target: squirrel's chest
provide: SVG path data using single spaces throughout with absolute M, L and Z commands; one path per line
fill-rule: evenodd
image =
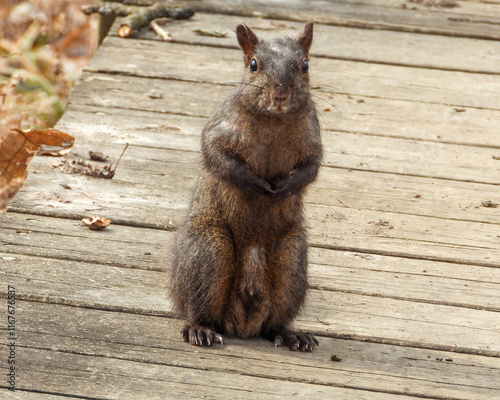
M 270 178 L 279 175 L 287 175 L 299 162 L 303 157 L 303 152 L 305 145 L 304 141 L 299 137 L 294 137 L 291 132 L 284 129 L 277 129 L 271 132 L 263 130 L 254 135 L 244 142 L 241 149 L 240 154 L 253 172 L 262 177 Z
M 298 156 L 296 152 L 291 149 L 284 148 L 280 149 L 274 149 L 264 146 L 258 146 L 258 145 L 248 150 L 245 159 L 251 170 L 256 172 L 258 176 L 269 178 L 279 175 L 285 175 L 298 163 Z

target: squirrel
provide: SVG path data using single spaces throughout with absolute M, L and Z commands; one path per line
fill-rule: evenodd
M 193 193 L 185 222 L 177 232 L 170 272 L 170 290 L 175 312 L 188 323 L 182 330 L 183 340 L 197 346 L 210 346 L 214 343 L 223 343 L 222 333 L 244 338 L 261 336 L 274 342 L 275 347 L 286 346 L 293 350 L 312 351 L 319 343 L 312 333 L 301 333 L 290 330 L 289 325 L 301 310 L 308 286 L 307 269 L 307 246 L 303 212 L 303 196 L 305 188 L 316 178 L 322 159 L 322 148 L 319 124 L 309 85 L 309 51 L 313 37 L 313 22 L 308 22 L 296 39 L 282 38 L 261 41 L 247 25 L 239 24 L 236 28 L 236 36 L 243 53 L 245 70 L 242 82 L 221 105 L 202 130 L 201 141 L 203 165 Z

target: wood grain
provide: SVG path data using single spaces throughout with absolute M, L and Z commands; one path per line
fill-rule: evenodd
M 396 31 L 380 29 L 367 29 L 363 26 L 349 25 L 332 26 L 315 23 L 315 37 L 311 52 L 314 56 L 353 61 L 410 67 L 420 67 L 429 69 L 489 73 L 498 74 L 499 70 L 498 64 L 499 58 L 494 41 L 469 38 L 461 38 L 458 43 L 456 38 L 447 36 L 423 34 L 407 31 Z M 258 18 L 197 13 L 194 18 L 187 21 L 179 21 L 168 27 L 175 43 L 183 43 L 207 45 L 214 48 L 238 48 L 233 31 L 236 25 L 243 21 L 253 29 L 262 37 L 285 36 L 296 36 L 304 23 L 287 20 L 270 20 Z M 223 39 L 197 35 L 192 29 L 219 29 L 229 34 Z M 146 30 L 139 37 L 160 42 L 153 32 Z M 117 25 L 111 30 L 111 36 L 117 29 Z M 114 40 L 110 35 L 105 41 Z M 321 22 L 313 16 L 311 20 Z M 218 62 L 210 57 L 210 62 Z M 426 22 L 418 21 L 421 26 Z
M 183 381 L 190 375 L 196 380 L 211 371 L 217 371 L 210 377 L 225 397 L 234 391 L 228 383 L 245 376 L 258 381 L 241 382 L 246 386 L 247 396 L 255 396 L 259 379 L 268 384 L 266 390 L 282 390 L 293 383 L 317 389 L 321 387 L 343 398 L 404 398 L 410 396 L 439 399 L 449 396 L 459 399 L 493 399 L 500 389 L 494 377 L 500 367 L 496 359 L 441 351 L 426 350 L 325 338 L 321 338 L 321 344 L 317 351 L 310 354 L 293 353 L 285 349 L 275 349 L 265 340 L 242 340 L 230 337 L 225 345 L 207 349 L 198 349 L 181 342 L 178 333 L 181 326 L 179 321 L 158 317 L 118 313 L 62 306 L 22 302 L 19 307 L 23 324 L 20 332 L 25 340 L 25 350 L 33 363 L 25 382 L 36 382 L 35 389 L 42 389 L 54 381 L 49 372 L 69 363 L 74 366 L 68 379 L 89 381 L 92 375 L 99 383 L 106 373 L 112 380 L 107 389 L 111 396 L 121 381 L 124 388 L 135 385 L 124 384 L 123 375 L 130 369 L 137 369 L 133 379 L 144 378 L 155 379 L 148 387 L 163 388 L 162 375 L 168 373 L 175 389 L 192 381 Z M 95 395 L 96 388 L 86 383 L 81 387 L 86 395 Z M 315 392 L 310 390 L 305 392 L 318 399 L 330 392 Z M 196 385 L 209 394 L 212 390 L 199 380 Z M 71 386 L 57 386 L 62 393 L 71 393 Z M 343 360 L 337 363 L 330 362 L 331 353 Z M 262 370 L 267 371 L 268 379 L 263 379 Z M 46 377 L 50 382 L 33 378 Z M 94 321 L 90 325 L 84 321 Z
M 109 35 L 71 94 L 68 109 L 57 128 L 78 137 L 72 156 L 87 159 L 89 150 L 105 152 L 115 164 L 126 143 L 130 144 L 112 181 L 62 173 L 51 159 L 37 157 L 31 162 L 27 182 L 0 221 L 0 284 L 16 286 L 19 365 L 16 398 L 159 399 L 170 398 L 265 399 L 298 398 L 385 399 L 496 399 L 500 397 L 500 289 L 500 182 L 500 97 L 500 57 L 497 47 L 500 1 L 456 1 L 457 7 L 429 7 L 409 1 L 348 0 L 267 2 L 235 0 L 188 2 L 200 10 L 191 20 L 166 24 L 175 42 L 162 44 L 146 29 L 127 41 Z M 322 343 L 313 353 L 303 354 L 275 348 L 263 339 L 226 338 L 226 344 L 209 349 L 192 347 L 179 340 L 182 322 L 172 317 L 167 285 L 171 242 L 188 206 L 189 197 L 200 168 L 199 133 L 206 120 L 241 78 L 241 55 L 232 31 L 238 22 L 245 22 L 262 37 L 295 35 L 308 18 L 316 21 L 311 63 L 313 90 L 322 121 L 325 156 L 320 176 L 305 196 L 310 248 L 310 292 L 295 328 L 314 332 Z M 79 220 L 96 214 L 114 220 L 104 232 L 89 231 Z M 220 39 L 195 35 L 194 28 L 228 30 L 228 38 Z M 331 362 L 332 355 L 343 361 Z
M 324 24 L 369 29 L 377 29 L 459 37 L 487 39 L 495 39 L 499 37 L 494 26 L 500 23 L 498 16 L 498 4 L 482 5 L 483 13 L 488 12 L 489 16 L 479 17 L 481 7 L 471 5 L 466 12 L 479 13 L 465 16 L 461 13 L 455 13 L 456 7 L 449 10 L 442 8 L 432 10 L 427 7 L 403 7 L 399 4 L 378 1 L 377 3 L 363 1 L 354 3 L 343 0 L 339 1 L 312 1 L 305 3 L 299 0 L 287 1 L 285 8 L 281 3 L 252 0 L 252 2 L 239 0 L 223 1 L 190 1 L 185 3 L 197 10 L 220 14 L 221 13 L 248 17 L 255 16 L 272 19 L 280 19 L 296 21 L 306 21 L 313 20 Z
M 109 232 L 114 238 L 99 238 L 100 232 L 76 230 L 72 221 L 38 217 L 38 221 L 23 222 L 32 227 L 22 230 L 17 227 L 2 230 L 13 233 L 0 236 L 0 240 L 5 244 L 16 234 L 18 244 L 26 243 L 22 251 L 6 257 L 2 267 L 4 283 L 24 287 L 25 299 L 66 304 L 82 307 L 151 314 L 170 315 L 170 307 L 166 287 L 167 275 L 163 272 L 169 259 L 163 257 L 171 239 L 173 234 L 166 234 L 163 243 L 155 242 L 148 254 L 141 254 L 142 243 L 137 240 L 139 233 L 143 241 L 155 237 L 156 230 L 116 226 Z M 471 288 L 462 285 L 459 279 L 451 280 L 429 277 L 420 282 L 430 284 L 426 296 L 431 301 L 422 301 L 415 294 L 405 295 L 391 290 L 382 296 L 365 283 L 365 292 L 350 289 L 356 282 L 351 279 L 347 288 L 342 289 L 338 274 L 347 273 L 334 264 L 327 266 L 327 260 L 340 261 L 335 252 L 318 251 L 313 254 L 324 265 L 312 268 L 312 283 L 317 288 L 310 291 L 304 313 L 296 320 L 297 327 L 327 336 L 356 338 L 371 341 L 415 346 L 433 349 L 445 349 L 452 340 L 454 351 L 500 356 L 496 327 L 500 325 L 500 299 L 497 294 L 500 280 L 496 270 L 492 271 L 493 282 L 489 284 L 469 282 L 477 268 L 473 269 L 466 280 Z M 52 245 L 45 239 L 43 250 L 39 245 L 40 239 L 48 234 L 38 231 L 37 226 L 46 226 L 50 220 L 57 235 L 57 245 Z M 142 257 L 140 261 L 121 265 L 119 250 L 114 242 L 119 240 L 127 245 L 128 253 Z M 433 286 L 456 291 L 455 301 L 439 301 L 433 294 Z M 389 284 L 393 280 L 398 280 L 397 273 L 388 274 L 366 270 L 360 272 Z M 477 306 L 463 307 L 461 303 L 473 297 L 493 311 L 484 311 Z M 427 263 L 423 263 L 416 274 L 401 276 L 402 282 L 423 277 Z M 78 257 L 78 247 L 85 249 L 90 256 L 86 258 Z M 117 249 L 111 256 L 105 249 L 110 246 Z M 330 279 L 320 278 L 321 272 L 329 274 Z M 460 292 L 467 292 L 460 301 Z M 400 291 L 405 294 L 404 282 Z M 396 290 L 399 283 L 392 283 Z M 79 235 L 77 248 L 75 237 Z

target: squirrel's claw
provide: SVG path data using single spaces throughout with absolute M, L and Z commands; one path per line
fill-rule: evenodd
M 187 325 L 181 330 L 182 337 L 184 342 L 188 342 L 195 346 L 212 346 L 213 343 L 223 344 L 223 337 L 212 329 L 207 327 L 196 325 L 191 326 Z
M 300 333 L 289 331 L 276 335 L 274 339 L 274 343 L 275 347 L 280 347 L 284 345 L 289 347 L 293 351 L 297 351 L 297 350 L 310 352 L 319 345 L 319 343 L 312 333 Z
M 223 342 L 223 338 L 222 335 L 219 334 L 215 334 L 214 342 L 217 343 L 221 344 L 222 346 Z

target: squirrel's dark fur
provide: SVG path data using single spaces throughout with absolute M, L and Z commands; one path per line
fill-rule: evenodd
M 307 287 L 307 248 L 302 199 L 305 187 L 316 178 L 322 155 L 319 125 L 314 104 L 310 96 L 308 70 L 308 55 L 313 33 L 313 24 L 308 22 L 296 40 L 290 38 L 260 41 L 247 26 L 240 24 L 235 30 L 244 55 L 245 71 L 243 81 L 207 123 L 202 133 L 203 168 L 192 197 L 186 221 L 177 234 L 170 279 L 171 295 L 176 311 L 188 322 L 182 333 L 183 339 L 195 345 L 211 345 L 215 342 L 222 342 L 221 332 L 244 338 L 261 335 L 275 342 L 276 346 L 285 345 L 293 349 L 312 350 L 318 343 L 312 334 L 292 332 L 287 328 L 303 306 Z

